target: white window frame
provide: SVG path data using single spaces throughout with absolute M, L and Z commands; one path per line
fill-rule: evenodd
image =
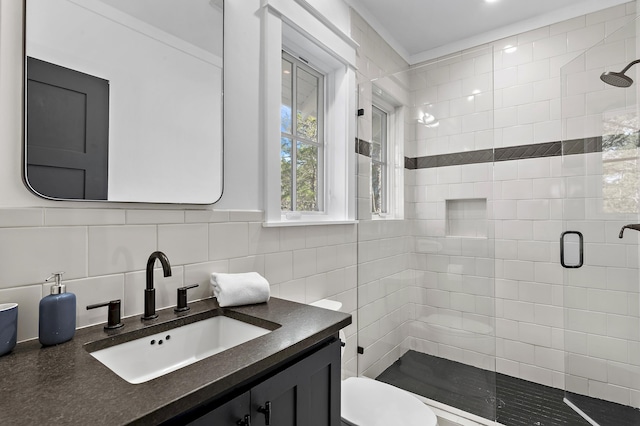
M 380 161 L 374 158 L 373 152 L 371 152 L 371 172 L 370 176 L 371 198 L 371 214 L 375 216 L 385 217 L 389 211 L 389 179 L 390 175 L 389 168 L 389 133 L 390 115 L 384 107 L 380 107 L 374 102 L 372 106 L 372 124 L 374 115 L 378 111 L 383 118 L 382 131 L 380 137 L 381 156 Z M 382 170 L 380 186 L 380 196 L 381 200 L 379 213 L 375 211 L 373 180 L 374 176 L 373 171 L 374 164 L 380 166 Z
M 404 219 L 404 125 L 405 107 L 384 91 L 374 85 L 373 88 L 373 99 L 372 106 L 386 113 L 387 117 L 386 170 L 386 184 L 384 190 L 386 194 L 386 212 L 379 214 L 372 212 L 372 219 L 376 220 L 385 219 Z M 371 161 L 373 165 L 373 159 Z
M 292 207 L 291 211 L 283 212 L 283 215 L 299 213 L 315 214 L 324 212 L 325 200 L 325 138 L 325 119 L 326 111 L 324 99 L 325 99 L 325 76 L 310 65 L 306 59 L 295 56 L 283 49 L 282 58 L 292 64 L 292 126 L 291 133 L 281 132 L 281 137 L 286 137 L 292 140 L 292 154 L 291 199 Z M 299 141 L 307 144 L 316 146 L 318 149 L 318 177 L 317 195 L 318 210 L 314 211 L 296 210 L 297 189 L 296 184 L 297 144 Z M 296 101 L 297 97 L 297 67 L 314 76 L 318 79 L 317 118 L 317 124 L 318 128 L 317 141 L 308 140 L 299 136 L 297 132 L 296 122 L 297 114 L 296 109 L 297 105 Z
M 266 0 L 263 10 L 264 28 L 263 46 L 264 60 L 264 153 L 264 189 L 265 221 L 263 226 L 290 226 L 344 223 L 355 223 L 356 161 L 354 145 L 355 137 L 356 86 L 355 81 L 355 53 L 356 43 L 325 20 L 305 2 L 286 0 Z M 280 143 L 280 113 L 282 82 L 282 50 L 307 60 L 311 66 L 325 75 L 325 121 L 324 208 L 322 212 L 281 212 Z

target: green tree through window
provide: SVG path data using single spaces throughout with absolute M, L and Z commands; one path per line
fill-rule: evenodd
M 322 163 L 323 155 L 322 126 L 322 106 L 323 76 L 303 63 L 283 52 L 282 66 L 283 72 L 282 80 L 281 127 L 281 211 L 322 211 Z

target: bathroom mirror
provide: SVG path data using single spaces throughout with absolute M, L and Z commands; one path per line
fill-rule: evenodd
M 25 104 L 24 181 L 31 190 L 42 197 L 59 200 L 93 200 L 117 202 L 212 204 L 222 195 L 223 159 L 223 0 L 25 0 Z

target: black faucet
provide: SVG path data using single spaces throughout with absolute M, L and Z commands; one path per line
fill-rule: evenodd
M 620 231 L 619 236 L 620 239 L 624 237 L 623 236 L 624 231 L 626 228 L 638 231 L 640 231 L 640 224 L 630 224 L 622 227 Z
M 159 251 L 154 251 L 149 257 L 146 269 L 146 286 L 144 296 L 144 315 L 141 320 L 147 320 L 154 319 L 158 316 L 155 311 L 155 293 L 153 271 L 156 259 L 160 260 L 163 269 L 164 277 L 168 277 L 172 275 L 169 261 L 166 255 Z

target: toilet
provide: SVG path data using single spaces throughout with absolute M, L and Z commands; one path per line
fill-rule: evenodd
M 392 425 L 415 426 L 437 426 L 437 418 L 434 412 L 417 398 L 409 393 L 386 383 L 363 377 L 351 377 L 342 381 L 341 388 L 341 416 L 344 423 L 351 426 L 387 426 Z M 310 304 L 310 305 L 338 311 L 343 305 L 339 302 L 324 299 Z M 340 331 L 340 340 L 345 341 L 344 333 Z
M 392 425 L 415 426 L 437 426 L 437 417 L 431 409 L 414 396 L 403 390 L 379 381 L 362 377 L 351 377 L 342 381 L 341 392 L 341 418 L 347 424 L 353 426 L 387 426 Z

